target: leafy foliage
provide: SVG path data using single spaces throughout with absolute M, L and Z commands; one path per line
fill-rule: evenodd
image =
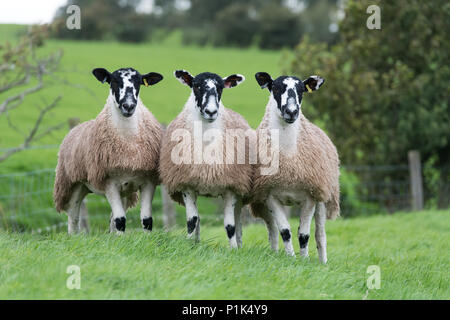
M 296 0 L 287 1 L 281 0 L 251 0 L 247 1 L 231 0 L 226 1 L 218 0 L 191 0 L 187 1 L 169 0 L 154 0 L 152 13 L 141 13 L 137 9 L 142 0 L 97 0 L 70 0 L 57 11 L 53 24 L 53 36 L 60 38 L 98 40 L 107 39 L 114 39 L 127 42 L 141 42 L 147 40 L 152 34 L 154 29 L 174 30 L 179 29 L 183 31 L 183 42 L 187 44 L 246 47 L 256 44 L 261 48 L 276 49 L 284 47 L 293 47 L 299 40 L 301 35 L 306 32 L 310 35 L 312 39 L 325 41 L 331 43 L 336 39 L 337 33 L 329 31 L 329 27 L 334 19 L 337 8 L 337 0 L 317 0 L 313 2 Z M 78 5 L 81 9 L 82 23 L 81 30 L 67 30 L 66 25 L 66 8 L 72 4 Z M 179 3 L 186 3 L 182 7 Z
M 305 77 L 311 74 L 319 74 L 327 80 L 321 91 L 310 96 L 314 108 L 306 106 L 304 112 L 315 119 L 321 119 L 339 150 L 343 163 L 386 164 L 406 163 L 407 150 L 418 149 L 424 161 L 435 155 L 439 166 L 450 161 L 450 116 L 449 103 L 450 77 L 449 40 L 450 4 L 443 0 L 430 2 L 401 0 L 397 1 L 348 1 L 345 18 L 340 25 L 340 42 L 328 49 L 325 44 L 314 44 L 306 37 L 295 49 L 284 71 Z M 366 7 L 375 3 L 381 7 L 381 30 L 370 30 L 366 28 Z
M 271 3 L 263 8 L 260 13 L 260 30 L 259 28 L 260 36 L 260 40 L 259 44 L 261 48 L 268 49 L 276 49 L 285 46 L 292 47 L 299 41 L 301 33 L 300 22 L 298 15 L 294 14 L 287 8 L 274 3 Z
M 143 15 L 137 13 L 135 8 L 139 1 L 135 0 L 128 1 L 118 0 L 111 1 L 109 0 L 69 0 L 67 4 L 57 10 L 52 26 L 52 35 L 58 38 L 80 39 L 91 40 L 114 39 L 127 42 L 140 42 L 146 39 L 147 34 L 149 34 L 149 29 L 150 21 Z M 68 16 L 66 11 L 69 5 L 78 5 L 81 10 L 81 30 L 69 30 L 66 26 L 66 20 Z

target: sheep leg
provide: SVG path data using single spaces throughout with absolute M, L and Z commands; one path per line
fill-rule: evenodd
M 140 214 L 142 226 L 144 229 L 150 232 L 152 231 L 153 222 L 152 213 L 152 203 L 155 190 L 155 186 L 152 182 L 148 182 L 142 186 L 140 190 L 141 196 L 141 209 Z
M 298 231 L 298 236 L 300 247 L 300 255 L 303 257 L 308 257 L 308 244 L 310 236 L 310 231 L 311 221 L 314 214 L 315 208 L 315 203 L 312 199 L 308 199 L 303 202 L 301 209 L 300 218 L 300 223 Z
M 231 248 L 237 248 L 236 224 L 235 217 L 236 208 L 238 205 L 238 200 L 235 194 L 229 191 L 223 195 L 224 205 L 224 225 L 229 241 Z
M 110 219 L 110 232 L 118 231 L 117 230 L 114 219 L 113 218 L 113 213 L 111 210 Z M 128 207 L 128 199 L 127 197 L 123 197 L 122 199 L 121 197 L 122 205 L 125 211 Z
M 272 250 L 277 251 L 278 251 L 278 240 L 279 242 L 278 230 L 275 221 L 273 217 L 270 213 L 266 203 L 262 204 L 259 209 L 258 214 L 264 221 L 266 225 L 268 232 L 268 236 L 270 245 Z
M 327 261 L 327 255 L 326 246 L 327 246 L 325 226 L 326 218 L 326 210 L 325 206 L 323 202 L 316 203 L 315 222 L 315 237 L 317 246 L 319 261 L 325 264 Z
M 269 210 L 269 212 L 272 216 L 280 233 L 284 243 L 285 249 L 287 254 L 291 256 L 295 256 L 295 254 L 292 243 L 291 234 L 291 230 L 290 225 L 287 219 L 283 208 L 280 202 L 273 197 L 274 196 L 269 196 L 267 203 Z
M 271 246 L 271 249 L 275 251 L 278 251 L 279 236 L 278 235 L 278 229 L 274 219 L 271 217 L 269 222 L 266 221 L 266 225 L 268 230 L 269 241 Z
M 108 201 L 111 207 L 112 211 L 112 216 L 110 228 L 110 231 L 116 230 L 120 234 L 125 231 L 126 223 L 126 217 L 125 210 L 126 206 L 123 203 L 123 199 L 121 199 L 119 188 L 113 183 L 108 183 L 105 189 L 105 194 Z
M 196 204 L 196 200 L 197 196 L 194 191 L 190 190 L 182 191 L 183 199 L 185 204 L 186 210 L 187 226 L 188 238 L 192 238 L 194 236 L 196 241 L 200 241 L 200 235 L 199 233 L 200 229 L 198 209 Z
M 74 234 L 79 232 L 80 211 L 83 200 L 87 193 L 84 187 L 80 184 L 74 188 L 69 204 L 67 212 L 68 218 L 68 234 Z
M 80 231 L 84 231 L 85 233 L 89 233 L 89 229 L 88 212 L 86 206 L 85 201 L 82 201 L 80 208 L 80 212 L 79 229 Z
M 240 199 L 237 204 L 235 208 L 234 215 L 235 222 L 236 226 L 236 238 L 238 247 L 241 248 L 242 246 L 242 225 L 241 216 L 243 205 L 242 207 L 242 202 Z

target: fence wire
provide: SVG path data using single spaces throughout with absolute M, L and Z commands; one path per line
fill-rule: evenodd
M 31 232 L 35 233 L 59 231 L 67 229 L 67 218 L 65 214 L 58 214 L 54 208 L 52 197 L 55 173 L 54 168 L 27 172 L 6 174 L 0 175 L 0 229 L 18 232 Z M 406 211 L 411 209 L 411 196 L 408 166 L 403 164 L 398 166 L 344 166 L 341 171 L 341 213 L 343 217 L 383 212 Z M 91 224 L 107 228 L 110 208 L 105 198 L 90 194 L 86 199 Z M 428 182 L 424 181 L 425 197 L 425 203 L 448 205 L 450 201 L 449 196 L 450 184 L 448 180 L 442 179 L 430 183 L 431 187 L 426 187 Z M 127 226 L 130 222 L 139 227 L 139 214 L 130 213 L 127 217 Z M 155 196 L 153 208 L 155 212 L 160 211 L 162 206 L 160 198 Z M 138 211 L 137 207 L 131 211 Z

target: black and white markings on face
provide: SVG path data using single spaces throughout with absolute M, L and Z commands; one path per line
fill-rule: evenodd
M 117 70 L 111 74 L 111 83 L 110 81 L 111 92 L 120 110 L 125 117 L 130 117 L 134 114 L 137 104 L 142 77 L 139 72 L 131 68 L 124 68 Z
M 224 82 L 222 78 L 216 74 L 212 73 L 205 72 L 198 75 L 192 80 L 192 88 L 195 99 L 196 105 L 202 117 L 207 121 L 212 122 L 217 119 L 219 111 L 219 105 L 224 87 Z
M 288 123 L 294 123 L 297 119 L 299 115 L 302 99 L 302 95 L 305 90 L 304 83 L 299 79 L 295 77 L 287 76 L 282 76 L 273 81 L 271 90 L 274 98 L 277 103 L 277 106 L 284 121 Z
M 232 88 L 237 86 L 245 80 L 244 76 L 240 74 L 233 74 L 225 78 L 222 78 L 216 74 L 208 72 L 201 73 L 194 77 L 186 70 L 176 70 L 173 75 L 183 84 L 188 86 L 192 89 L 192 93 L 194 97 L 194 105 L 202 117 L 207 121 L 212 122 L 216 120 L 219 114 L 220 110 L 219 110 L 222 93 L 224 88 Z

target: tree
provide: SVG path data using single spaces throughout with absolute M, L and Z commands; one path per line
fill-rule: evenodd
M 252 17 L 253 7 L 247 4 L 236 3 L 231 5 L 230 5 L 218 13 L 214 22 L 218 35 L 214 42 L 217 44 L 244 47 L 250 46 L 258 29 L 258 23 L 254 17 Z
M 344 163 L 387 164 L 406 163 L 407 150 L 418 149 L 425 162 L 432 157 L 437 157 L 437 164 L 448 164 L 450 159 L 450 112 L 449 108 L 450 68 L 450 44 L 448 32 L 450 28 L 450 4 L 444 0 L 430 2 L 401 0 L 397 1 L 349 1 L 344 19 L 340 25 L 341 41 L 329 49 L 324 44 L 312 44 L 306 38 L 296 47 L 291 63 L 286 67 L 287 71 L 305 77 L 311 74 L 319 74 L 327 80 L 321 91 L 311 95 L 311 101 L 314 107 L 306 107 L 306 112 L 316 119 L 321 119 L 337 145 Z M 370 30 L 366 28 L 367 6 L 377 4 L 381 9 L 381 30 Z
M 27 96 L 36 94 L 46 87 L 45 78 L 50 76 L 57 70 L 62 53 L 58 52 L 42 57 L 38 57 L 36 53 L 36 48 L 42 46 L 46 32 L 46 26 L 35 26 L 25 35 L 18 44 L 14 46 L 8 43 L 0 47 L 0 52 L 2 55 L 0 59 L 0 94 L 5 97 L 3 101 L 0 100 L 0 117 L 6 117 L 9 128 L 14 131 L 19 135 L 23 137 L 22 143 L 14 147 L 0 151 L 0 163 L 13 155 L 28 148 L 37 141 L 66 125 L 66 121 L 54 126 L 42 128 L 42 122 L 49 112 L 56 107 L 61 98 L 60 96 L 56 97 L 49 103 L 39 108 L 39 112 L 34 121 L 34 123 L 25 133 L 17 127 L 9 115 L 19 108 L 24 108 L 23 101 Z
M 52 32 L 54 37 L 63 38 L 91 40 L 111 39 L 115 38 L 121 41 L 132 42 L 140 42 L 146 39 L 151 29 L 152 20 L 151 16 L 137 13 L 135 8 L 140 2 L 140 0 L 74 0 L 69 0 L 67 4 L 59 8 L 56 13 L 53 23 Z M 75 5 L 80 6 L 81 12 L 81 30 L 69 30 L 66 26 L 66 20 L 68 16 L 66 12 L 68 6 Z
M 259 16 L 259 26 L 260 24 L 259 35 L 260 39 L 259 44 L 260 47 L 266 49 L 273 49 L 280 48 L 284 46 L 291 47 L 298 43 L 301 37 L 301 30 L 300 21 L 298 15 L 291 12 L 287 7 L 274 3 L 270 3 L 261 9 Z

